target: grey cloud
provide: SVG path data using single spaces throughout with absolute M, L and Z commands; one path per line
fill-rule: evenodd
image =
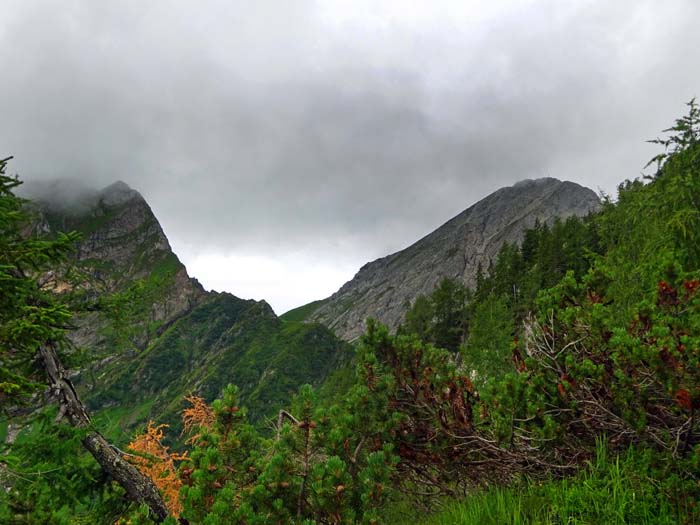
M 18 158 L 11 167 L 29 181 L 73 175 L 97 187 L 121 179 L 143 192 L 169 232 L 201 249 L 237 250 L 272 254 L 297 250 L 332 252 L 338 257 L 372 258 L 403 247 L 498 187 L 528 177 L 555 176 L 611 191 L 624 177 L 634 177 L 653 150 L 643 143 L 669 124 L 700 85 L 700 46 L 695 45 L 699 3 L 690 0 L 665 2 L 535 2 L 466 30 L 452 24 L 416 29 L 397 22 L 380 33 L 334 33 L 317 14 L 314 2 L 270 3 L 104 2 L 11 2 L 0 25 L 0 59 L 6 75 L 0 88 L 0 149 Z
M 32 180 L 26 181 L 18 188 L 17 193 L 23 198 L 40 202 L 45 206 L 55 211 L 76 214 L 82 213 L 93 207 L 99 197 L 98 189 L 82 180 L 75 178 L 61 178 L 63 179 Z

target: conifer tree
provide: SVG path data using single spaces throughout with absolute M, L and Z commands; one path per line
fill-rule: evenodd
M 168 513 L 160 495 L 152 481 L 123 459 L 93 426 L 90 418 L 63 366 L 59 354 L 70 328 L 71 312 L 67 304 L 53 292 L 51 280 L 44 282 L 42 277 L 51 271 L 55 273 L 78 237 L 76 233 L 60 234 L 53 240 L 40 239 L 28 233 L 29 220 L 24 201 L 15 195 L 14 191 L 20 184 L 19 178 L 6 176 L 7 159 L 0 160 L 0 398 L 4 409 L 10 401 L 16 402 L 26 398 L 26 394 L 39 388 L 40 381 L 48 381 L 51 395 L 59 402 L 59 419 L 65 417 L 73 426 L 86 430 L 81 442 L 106 472 L 122 485 L 131 499 L 148 504 L 157 519 L 162 521 Z

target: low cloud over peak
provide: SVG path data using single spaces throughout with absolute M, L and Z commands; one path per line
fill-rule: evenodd
M 195 5 L 188 2 L 25 2 L 9 1 L 0 22 L 0 56 L 6 72 L 0 91 L 0 147 L 17 159 L 9 166 L 28 182 L 74 176 L 99 189 L 119 179 L 138 189 L 147 198 L 184 261 L 227 259 L 239 282 L 257 282 L 256 266 L 234 262 L 262 257 L 284 265 L 284 279 L 302 279 L 309 294 L 298 293 L 298 303 L 323 295 L 304 268 L 311 264 L 328 275 L 404 247 L 490 192 L 521 179 L 553 176 L 612 192 L 619 180 L 635 176 L 657 149 L 645 143 L 685 110 L 683 103 L 697 93 L 700 80 L 700 49 L 694 43 L 700 4 L 693 1 L 651 2 L 505 2 L 496 7 L 481 2 L 327 2 L 207 2 Z M 274 296 L 282 283 L 262 286 L 260 295 L 282 310 Z M 226 274 L 212 264 L 203 273 Z

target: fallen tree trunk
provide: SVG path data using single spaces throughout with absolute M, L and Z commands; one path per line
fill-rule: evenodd
M 53 395 L 59 400 L 59 419 L 64 416 L 77 428 L 86 428 L 90 430 L 82 440 L 83 445 L 93 456 L 104 471 L 108 474 L 124 488 L 129 498 L 136 502 L 147 504 L 152 513 L 152 518 L 161 523 L 169 513 L 157 488 L 150 478 L 141 473 L 135 466 L 127 462 L 117 450 L 98 432 L 92 429 L 90 418 L 71 382 L 66 376 L 54 345 L 50 343 L 40 347 L 40 353 Z

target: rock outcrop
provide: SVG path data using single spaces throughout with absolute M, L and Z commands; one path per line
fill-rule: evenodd
M 50 236 L 62 231 L 77 231 L 83 235 L 66 267 L 45 278 L 59 291 L 80 290 L 88 307 L 74 318 L 75 329 L 68 335 L 81 354 L 80 369 L 70 371 L 74 384 L 90 407 L 96 414 L 105 413 L 113 420 L 122 440 L 125 431 L 150 418 L 178 426 L 184 396 L 195 393 L 213 401 L 228 383 L 236 384 L 253 421 L 260 422 L 287 403 L 304 383 L 320 385 L 331 372 L 348 363 L 352 355 L 348 345 L 323 325 L 288 322 L 279 319 L 265 301 L 244 300 L 227 293 L 207 292 L 186 270 L 173 251 L 156 217 L 142 195 L 120 181 L 100 191 L 72 190 L 60 182 L 29 195 L 36 218 L 31 228 L 38 234 Z
M 174 253 L 157 219 L 141 194 L 122 182 L 117 182 L 99 191 L 76 190 L 74 194 L 57 199 L 51 199 L 50 187 L 41 189 L 33 196 L 32 205 L 37 214 L 34 228 L 42 234 L 51 235 L 60 231 L 78 231 L 82 236 L 70 261 L 71 268 L 79 273 L 78 285 L 94 296 L 107 296 L 125 291 L 138 282 L 150 282 L 156 290 L 151 290 L 147 311 L 139 322 L 166 325 L 188 312 L 206 297 L 206 293 L 198 281 L 188 275 L 186 269 Z M 90 347 L 92 353 L 98 355 L 103 353 L 109 320 L 95 313 L 82 315 L 75 320 L 77 328 L 70 336 L 78 347 Z M 143 333 L 138 345 L 142 347 L 148 344 L 148 334 Z M 65 282 L 58 285 L 65 287 L 72 285 Z
M 405 312 L 418 296 L 432 292 L 440 281 L 446 277 L 459 279 L 469 287 L 474 286 L 479 265 L 485 270 L 504 243 L 520 242 L 524 231 L 536 223 L 550 223 L 557 218 L 565 218 L 572 215 L 582 216 L 600 207 L 600 201 L 593 191 L 574 183 L 550 178 L 534 180 L 526 180 L 497 191 L 478 202 L 408 248 L 364 265 L 353 278 L 319 306 L 307 319 L 325 324 L 346 340 L 353 340 L 363 332 L 365 320 L 369 317 L 376 318 L 394 330 L 401 322 Z

